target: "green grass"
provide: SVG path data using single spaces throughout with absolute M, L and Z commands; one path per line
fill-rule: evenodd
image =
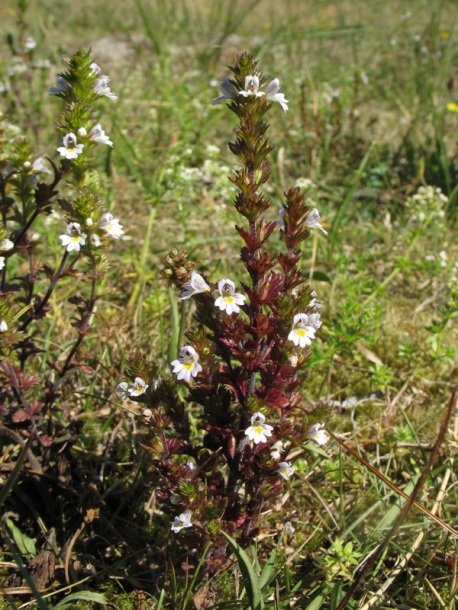
M 343 434 L 352 448 L 400 488 L 408 491 L 424 467 L 457 378 L 458 249 L 456 227 L 458 161 L 456 139 L 458 115 L 445 109 L 448 102 L 458 102 L 456 6 L 453 2 L 260 1 L 256 2 L 112 1 L 109 12 L 103 2 L 56 3 L 35 0 L 26 14 L 28 31 L 38 42 L 36 57 L 51 59 L 52 68 L 23 85 L 18 78 L 0 100 L 0 105 L 32 140 L 39 154 L 53 156 L 57 140 L 54 123 L 59 102 L 45 94 L 61 67 L 59 56 L 90 45 L 120 98 L 116 104 L 103 103 L 100 119 L 116 145 L 99 162 L 106 181 L 106 203 L 123 221 L 128 237 L 113 248 L 108 284 L 113 293 L 99 303 L 87 352 L 93 374 L 75 376 L 74 389 L 61 397 L 80 426 L 73 448 L 61 455 L 68 482 L 80 493 L 94 491 L 103 507 L 101 519 L 85 529 L 72 548 L 86 589 L 105 595 L 116 608 L 274 608 L 333 609 L 351 582 L 355 567 L 373 552 L 393 522 L 402 500 L 366 467 L 334 443 L 322 450 L 301 447 L 305 461 L 275 511 L 266 515 L 257 546 L 245 556 L 237 552 L 231 569 L 204 582 L 185 579 L 163 560 L 162 543 L 168 535 L 168 519 L 155 508 L 153 468 L 143 421 L 122 407 L 115 389 L 133 347 L 152 360 L 159 376 L 167 372 L 178 341 L 176 326 L 190 322 L 190 310 L 180 311 L 161 276 L 162 259 L 172 247 L 187 249 L 199 268 L 214 277 L 228 272 L 240 282 L 238 260 L 239 238 L 228 229 L 236 222 L 225 177 L 233 162 L 227 146 L 235 125 L 232 115 L 208 104 L 218 91 L 214 85 L 238 51 L 251 50 L 260 59 L 263 72 L 279 77 L 291 107 L 287 114 L 271 112 L 271 137 L 274 142 L 272 191 L 279 207 L 283 190 L 302 177 L 315 182 L 314 199 L 330 235 L 309 240 L 303 268 L 323 274 L 311 283 L 323 303 L 324 324 L 313 349 L 307 382 L 302 389 L 304 410 L 319 409 L 335 434 Z M 350 608 L 456 608 L 457 542 L 414 508 Z M 57 499 L 59 514 L 52 516 L 43 499 L 35 503 L 33 486 L 22 485 L 5 500 L 4 509 L 18 513 L 17 527 L 42 550 L 47 523 L 54 523 L 60 548 L 71 539 L 80 518 L 71 495 Z M 439 498 L 438 515 L 457 530 L 456 439 L 449 435 L 419 500 L 430 510 Z M 419 211 L 410 198 L 425 184 L 440 188 L 449 198 L 442 217 L 428 217 L 435 204 L 427 203 L 424 220 L 414 220 Z M 68 344 L 65 310 L 56 309 L 41 342 L 47 352 Z M 0 74 L 5 75 L 12 58 L 4 36 L 17 33 L 14 1 L 0 7 L 3 39 L 0 49 Z M 51 597 L 27 607 L 28 596 L 12 596 L 0 608 L 57 607 L 64 590 L 61 568 Z M 1 547 L 3 560 L 19 564 L 21 557 L 13 539 Z M 3 461 L 22 460 L 23 454 L 2 438 Z M 102 607 L 88 600 L 71 603 L 74 609 Z M 394 575 L 381 600 L 369 600 Z M 281 533 L 287 520 L 294 524 L 294 535 Z M 145 606 L 134 605 L 141 591 L 145 593 Z M 267 565 L 270 577 L 256 584 Z M 15 570 L 2 566 L 3 580 Z M 48 231 L 58 234 L 57 220 Z

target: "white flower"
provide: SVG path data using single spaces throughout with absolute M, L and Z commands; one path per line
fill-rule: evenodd
M 267 437 L 271 437 L 273 428 L 270 424 L 265 424 L 265 416 L 260 412 L 256 412 L 251 418 L 251 426 L 245 430 L 245 435 L 256 444 L 263 442 L 263 443 L 267 442 Z
M 87 236 L 86 234 L 81 232 L 80 223 L 72 222 L 67 225 L 66 234 L 60 235 L 59 237 L 62 246 L 66 247 L 67 252 L 76 251 L 76 252 L 80 251 L 80 247 L 85 244 Z
M 318 445 L 322 446 L 326 444 L 329 440 L 329 436 L 326 432 L 324 428 L 324 424 L 318 423 L 310 427 L 307 431 L 306 436 L 317 443 Z
M 328 233 L 323 227 L 320 222 L 320 215 L 317 209 L 315 208 L 311 210 L 310 210 L 305 221 L 305 223 L 308 227 L 312 229 L 315 228 L 320 229 L 326 236 Z
M 0 260 L 0 270 L 2 270 L 5 266 L 5 257 L 2 257 L 1 255 Z
M 97 75 L 101 75 L 101 69 L 98 65 L 97 63 L 93 62 L 90 65 L 90 69 L 93 74 Z
M 246 298 L 245 296 L 239 293 L 235 293 L 235 284 L 229 279 L 223 279 L 218 282 L 218 288 L 220 295 L 215 301 L 215 305 L 222 311 L 226 311 L 227 314 L 237 313 L 241 310 L 239 306 L 243 305 Z
M 211 103 L 214 105 L 225 100 L 234 99 L 238 94 L 238 90 L 231 80 L 227 77 L 222 79 L 219 86 L 220 88 L 220 96 L 213 99 Z
M 191 516 L 191 510 L 187 510 L 183 513 L 182 513 L 175 518 L 171 526 L 171 530 L 176 534 L 184 528 L 192 527 Z
M 5 238 L 0 241 L 0 250 L 1 252 L 5 252 L 13 249 L 14 247 L 14 242 L 9 239 Z
M 127 382 L 122 382 L 118 384 L 117 389 L 118 392 L 121 396 L 124 399 L 128 397 L 128 386 Z
M 97 123 L 90 131 L 89 137 L 93 141 L 99 143 L 108 145 L 113 147 L 113 143 L 110 139 L 105 133 L 100 124 L 101 123 Z
M 308 325 L 312 326 L 315 330 L 318 330 L 322 325 L 320 314 L 317 312 L 308 315 Z
M 125 233 L 124 232 L 123 227 L 119 224 L 119 220 L 113 217 L 112 213 L 105 213 L 100 217 L 99 227 L 103 230 L 110 236 L 116 239 Z
M 177 375 L 177 380 L 183 380 L 187 383 L 190 383 L 192 377 L 196 377 L 198 373 L 202 371 L 202 367 L 198 362 L 198 355 L 194 348 L 190 346 L 185 346 L 180 349 L 180 355 L 179 359 L 172 361 L 171 365 L 173 367 L 173 373 Z
M 146 389 L 149 387 L 142 378 L 138 377 L 134 378 L 134 382 L 133 386 L 129 386 L 127 390 L 127 393 L 129 397 L 137 397 L 145 393 Z
M 8 326 L 5 320 L 3 319 L 1 320 L 0 321 L 0 332 L 3 333 L 7 331 L 8 330 Z
M 283 442 L 280 440 L 275 443 L 272 446 L 271 450 L 270 455 L 273 460 L 278 461 L 281 457 L 281 453 L 282 453 L 284 449 Z
M 317 320 L 309 321 L 309 316 L 304 313 L 299 313 L 294 316 L 292 329 L 288 336 L 288 339 L 293 342 L 295 346 L 299 346 L 303 348 L 311 344 L 312 340 L 315 336 Z M 315 316 L 320 314 L 311 314 Z
M 280 462 L 278 466 L 278 470 L 277 470 L 281 477 L 287 480 L 295 473 L 295 469 L 294 468 L 291 464 L 290 462 Z
M 97 248 L 101 246 L 101 242 L 100 238 L 96 233 L 92 234 L 90 238 L 90 242 L 93 247 Z
M 286 100 L 283 93 L 279 93 L 280 83 L 278 78 L 273 79 L 269 84 L 265 92 L 259 90 L 259 77 L 256 75 L 248 75 L 245 79 L 245 90 L 239 91 L 239 95 L 246 97 L 250 96 L 261 97 L 265 95 L 268 100 L 278 102 L 285 113 L 288 109 L 288 100 Z
M 292 525 L 290 521 L 286 522 L 284 527 L 283 532 L 286 535 L 292 535 L 295 531 L 295 529 L 293 525 Z
M 181 299 L 185 300 L 197 294 L 210 291 L 210 287 L 205 281 L 202 276 L 195 271 L 192 271 L 190 281 L 190 283 L 183 286 L 183 291 L 181 294 Z
M 37 173 L 44 172 L 42 173 L 52 174 L 52 172 L 45 164 L 45 159 L 42 157 L 38 157 L 32 162 L 31 169 L 33 172 Z
M 54 87 L 50 87 L 48 91 L 50 95 L 58 95 L 65 92 L 66 91 L 71 87 L 70 83 L 64 78 L 60 76 L 58 76 L 56 81 L 56 85 Z
M 77 144 L 77 136 L 73 133 L 67 133 L 63 138 L 62 142 L 62 146 L 58 147 L 57 150 L 62 157 L 69 160 L 76 159 L 78 155 L 82 153 L 84 146 L 83 144 Z
M 254 75 L 249 75 L 245 77 L 245 89 L 238 92 L 242 96 L 246 97 L 250 96 L 261 97 L 265 95 L 265 93 L 259 90 L 259 78 L 256 74 Z
M 278 102 L 281 106 L 285 113 L 288 109 L 288 100 L 286 100 L 284 94 L 278 92 L 280 85 L 279 79 L 275 77 L 269 84 L 266 90 L 266 97 L 271 101 Z
M 101 96 L 105 96 L 114 101 L 118 100 L 118 96 L 113 93 L 110 88 L 109 85 L 110 80 L 108 76 L 102 74 L 95 82 L 93 87 L 93 91 L 97 94 Z
M 87 136 L 87 130 L 83 127 L 79 127 L 77 131 L 77 136 L 83 138 Z
M 32 37 L 28 36 L 29 37 L 26 37 L 24 44 L 24 50 L 25 52 L 29 52 L 35 49 L 37 43 Z

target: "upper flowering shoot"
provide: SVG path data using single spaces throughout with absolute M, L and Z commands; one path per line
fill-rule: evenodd
M 241 310 L 239 306 L 243 305 L 246 298 L 244 295 L 235 292 L 235 284 L 229 279 L 223 279 L 218 282 L 218 288 L 220 295 L 215 301 L 215 305 L 222 311 L 226 311 L 227 314 L 237 313 Z
M 196 377 L 198 373 L 202 371 L 202 367 L 198 362 L 198 354 L 192 346 L 185 346 L 180 349 L 180 358 L 172 361 L 173 371 L 177 376 L 177 380 L 183 380 L 187 383 L 190 383 L 192 377 Z
M 72 222 L 67 225 L 66 229 L 66 233 L 59 236 L 62 246 L 66 247 L 67 252 L 75 251 L 76 252 L 80 252 L 81 246 L 85 244 L 87 236 L 86 234 L 81 232 L 81 228 L 80 223 Z
M 244 89 L 238 90 L 233 81 L 226 77 L 220 82 L 220 95 L 212 100 L 212 104 L 216 104 L 223 101 L 233 99 L 240 95 L 244 97 L 261 97 L 265 96 L 268 100 L 278 102 L 281 106 L 285 113 L 288 109 L 288 102 L 283 93 L 279 93 L 280 83 L 278 77 L 272 80 L 264 92 L 259 89 L 260 84 L 258 74 L 245 76 Z
M 309 316 L 304 313 L 299 313 L 294 316 L 292 329 L 287 338 L 294 343 L 294 345 L 302 348 L 310 345 L 315 336 L 316 331 L 321 325 L 320 317 L 318 313 L 312 314 Z
M 246 429 L 245 432 L 246 436 L 256 444 L 261 443 L 267 442 L 267 437 L 271 437 L 273 428 L 270 424 L 265 424 L 265 416 L 260 412 L 256 412 L 251 418 L 251 426 Z
M 305 221 L 305 223 L 308 227 L 312 229 L 315 228 L 319 229 L 326 235 L 328 235 L 328 233 L 323 227 L 320 222 L 320 215 L 317 209 L 315 208 L 311 210 L 310 211 Z
M 191 516 L 191 511 L 187 510 L 176 517 L 175 518 L 171 526 L 171 530 L 175 533 L 177 533 L 183 529 L 186 528 L 192 527 Z
M 116 239 L 125 233 L 124 232 L 123 228 L 119 223 L 119 219 L 114 218 L 111 213 L 106 213 L 101 216 L 99 224 L 100 229 L 104 231 L 111 237 Z
M 77 144 L 77 136 L 73 133 L 67 133 L 63 138 L 61 146 L 57 148 L 57 152 L 65 159 L 70 160 L 75 159 L 82 153 L 84 146 L 83 144 Z
M 192 271 L 190 281 L 190 283 L 183 286 L 183 290 L 181 294 L 181 299 L 185 300 L 190 298 L 196 294 L 199 294 L 204 292 L 208 292 L 211 290 L 209 285 L 205 281 L 201 275 L 195 271 Z

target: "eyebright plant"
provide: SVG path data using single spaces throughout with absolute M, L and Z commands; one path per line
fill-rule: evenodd
M 130 360 L 131 381 L 122 381 L 120 389 L 124 397 L 135 376 L 141 376 L 150 387 L 137 400 L 145 406 L 145 422 L 149 429 L 156 473 L 153 483 L 168 528 L 184 563 L 189 567 L 201 557 L 193 549 L 203 549 L 210 541 L 212 545 L 207 557 L 207 570 L 216 571 L 225 565 L 230 551 L 221 530 L 237 536 L 239 544 L 248 545 L 259 532 L 261 512 L 271 507 L 295 473 L 291 451 L 312 439 L 322 445 L 326 437 L 320 425 L 307 433 L 318 417 L 305 413 L 299 390 L 312 345 L 321 324 L 318 300 L 300 270 L 302 242 L 308 238 L 313 227 L 323 230 L 317 209 L 308 208 L 305 196 L 299 187 L 288 189 L 282 207 L 273 205 L 266 196 L 263 187 L 270 178 L 269 154 L 274 148 L 267 136 L 266 113 L 277 111 L 276 101 L 286 113 L 288 105 L 277 78 L 268 84 L 250 55 L 242 54 L 231 68 L 232 76 L 221 81 L 221 94 L 212 103 L 224 102 L 240 121 L 229 147 L 239 164 L 229 177 L 237 189 L 234 206 L 240 218 L 235 228 L 243 243 L 238 267 L 235 263 L 229 277 L 211 279 L 198 272 L 185 253 L 173 249 L 165 259 L 164 275 L 179 290 L 183 305 L 195 307 L 194 318 L 177 358 L 171 362 L 172 376 L 157 377 L 157 367 L 151 367 L 137 353 Z M 276 249 L 280 238 L 284 247 L 279 253 L 268 242 L 276 232 Z
M 105 293 L 104 280 L 108 264 L 105 253 L 111 242 L 123 234 L 122 226 L 104 207 L 101 181 L 94 164 L 103 144 L 112 145 L 94 116 L 97 104 L 103 96 L 114 98 L 108 86 L 108 79 L 85 51 L 80 51 L 66 60 L 67 67 L 49 93 L 62 99 L 65 104 L 57 129 L 55 148 L 47 157 L 36 154 L 18 129 L 12 130 L 8 117 L 3 114 L 0 129 L 0 373 L 1 434 L 22 445 L 29 438 L 28 453 L 33 469 L 42 473 L 51 471 L 56 460 L 53 450 L 60 451 L 62 447 L 59 437 L 74 425 L 68 407 L 75 404 L 75 377 L 78 371 L 92 374 L 91 361 L 83 350 L 83 345 L 91 330 L 96 304 Z M 69 320 L 64 331 L 65 339 L 53 337 L 51 322 L 56 302 L 64 320 Z M 45 336 L 49 337 L 49 346 L 43 349 Z M 139 395 L 138 383 L 131 394 Z M 71 391 L 73 401 L 64 400 Z

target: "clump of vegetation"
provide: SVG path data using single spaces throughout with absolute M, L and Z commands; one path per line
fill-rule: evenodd
M 18 0 L 15 24 L 1 6 L 8 34 L 0 51 L 0 352 L 1 583 L 6 595 L 0 607 L 93 608 L 108 603 L 119 608 L 332 608 L 375 608 L 384 603 L 414 607 L 455 607 L 455 571 L 457 422 L 452 420 L 456 371 L 457 251 L 454 237 L 457 161 L 455 140 L 457 47 L 448 5 L 399 8 L 335 2 L 305 13 L 299 1 L 280 8 L 266 0 L 249 3 L 127 2 L 107 8 L 94 1 L 89 14 L 78 2 L 45 12 L 41 4 Z M 262 69 L 281 76 L 283 95 L 277 81 L 260 74 L 254 57 L 262 58 Z M 228 149 L 229 120 L 226 106 L 239 123 Z M 213 78 L 226 63 L 232 70 L 220 83 Z

